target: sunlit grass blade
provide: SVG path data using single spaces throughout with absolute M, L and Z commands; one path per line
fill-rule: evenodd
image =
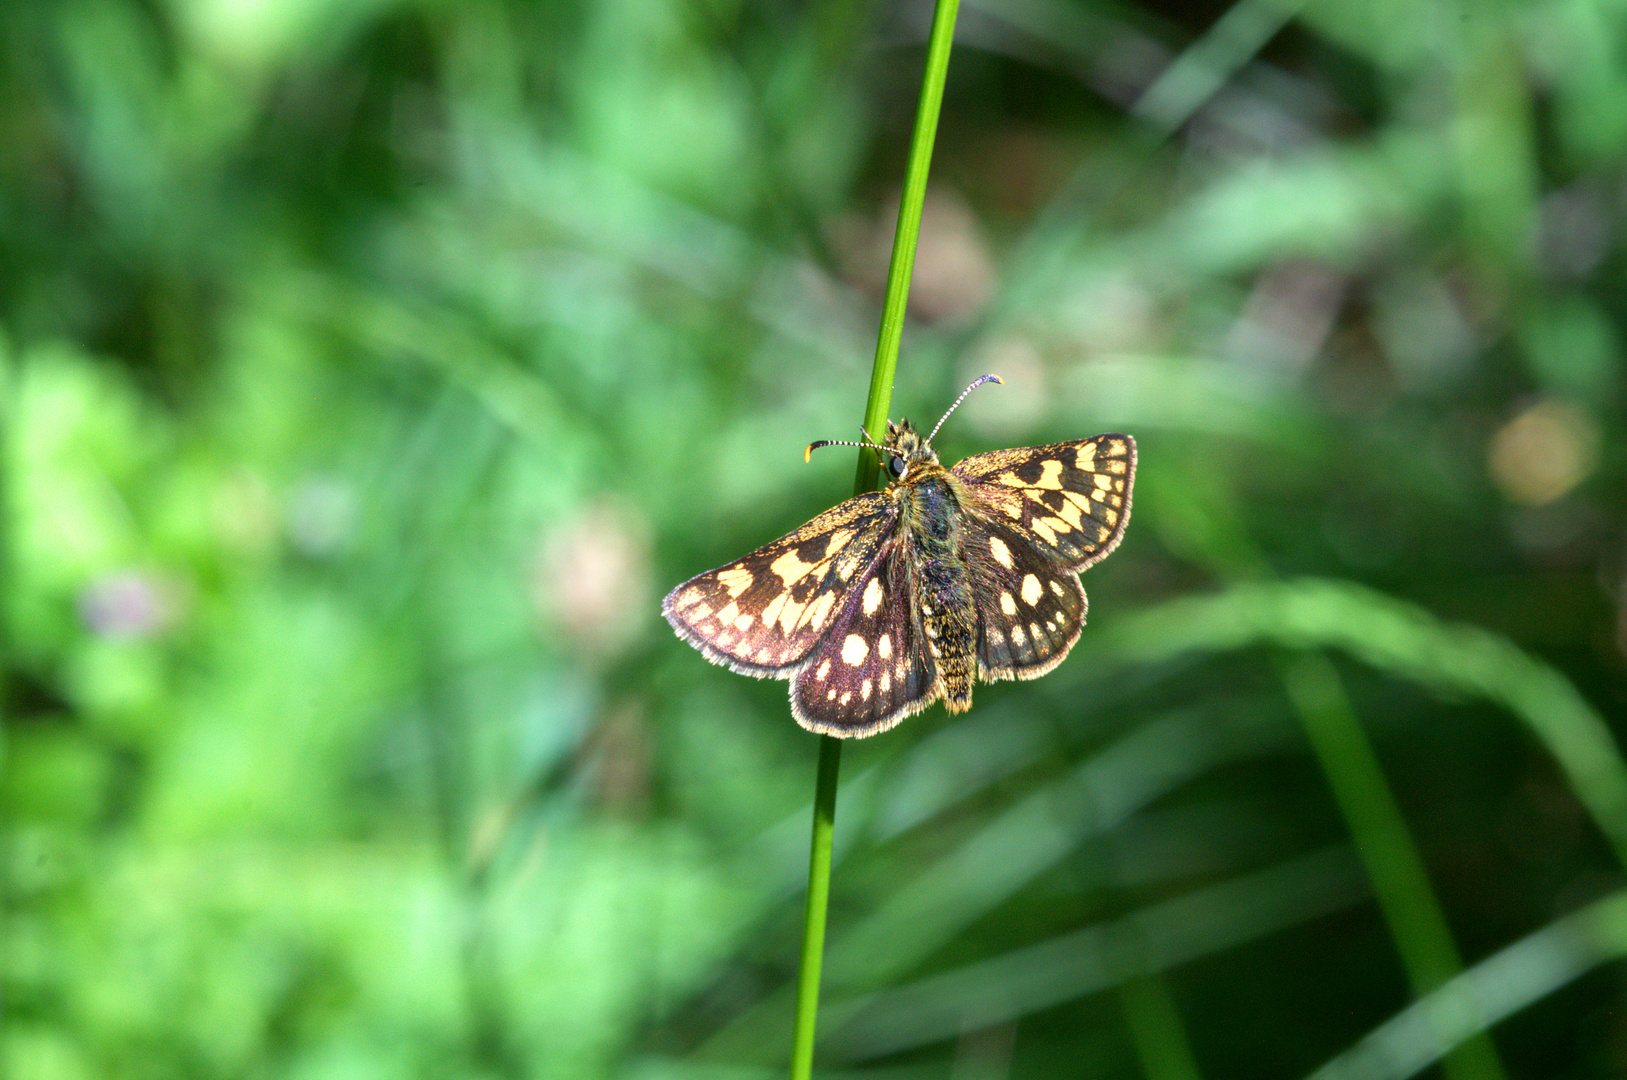
M 924 197 L 953 37 L 958 0 L 938 0 L 930 35 L 915 128 L 909 152 L 864 422 L 865 432 L 881 433 L 887 419 L 898 357 Z M 840 760 L 840 741 L 822 734 L 810 851 L 809 889 L 805 911 L 804 942 L 798 986 L 790 1070 L 791 1080 L 806 1080 L 811 1075 L 830 877 L 831 853 Z M 856 495 L 873 489 L 879 468 L 873 450 L 859 449 L 854 488 Z

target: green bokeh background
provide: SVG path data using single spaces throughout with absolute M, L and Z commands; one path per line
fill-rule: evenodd
M 786 1056 L 816 742 L 789 720 L 784 688 L 705 665 L 658 617 L 665 589 L 794 527 L 850 490 L 846 450 L 798 460 L 812 438 L 849 438 L 861 413 L 930 6 L 651 0 L 551 3 L 378 0 L 26 0 L 0 8 L 0 770 L 0 1070 L 14 1078 L 772 1077 Z M 1243 0 L 1238 4 L 966 0 L 951 68 L 893 411 L 930 422 L 973 375 L 996 370 L 938 438 L 945 457 L 1123 429 L 1141 446 L 1134 519 L 1121 550 L 1086 576 L 1093 620 L 1068 661 L 1040 682 L 980 687 L 967 717 L 932 710 L 845 753 L 820 1062 L 832 1077 L 1294 1077 L 1390 1037 L 1340 1076 L 1402 1076 L 1434 1055 L 1434 1028 L 1383 1026 L 1463 964 L 1485 992 L 1459 1027 L 1491 1036 L 1449 1060 L 1453 1078 L 1627 1075 L 1621 970 L 1627 775 L 1613 736 L 1627 718 L 1627 547 L 1621 329 L 1627 310 L 1627 6 L 1619 0 Z

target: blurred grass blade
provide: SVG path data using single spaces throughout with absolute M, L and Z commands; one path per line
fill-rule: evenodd
M 1162 978 L 1155 974 L 1129 978 L 1118 988 L 1119 1001 L 1143 1072 L 1148 1080 L 1199 1080 L 1201 1074 L 1174 1000 Z
M 1319 652 L 1306 652 L 1283 663 L 1284 684 L 1313 746 L 1371 880 L 1382 912 L 1415 996 L 1426 994 L 1462 971 L 1462 962 L 1424 865 L 1372 747 L 1356 717 L 1335 667 Z M 1452 1052 L 1442 1064 L 1452 1080 L 1504 1076 L 1491 1040 L 1476 1036 Z
M 1392 1018 L 1346 1052 L 1313 1073 L 1310 1080 L 1404 1080 L 1434 1063 L 1453 1045 L 1557 991 L 1600 964 L 1627 956 L 1627 890 L 1611 895 L 1561 919 L 1489 957 Z
M 1179 129 L 1292 19 L 1301 4 L 1287 0 L 1240 0 L 1215 22 L 1201 39 L 1181 53 L 1137 99 L 1130 112 L 1149 125 L 1156 136 L 1166 137 Z
M 1098 656 L 1115 642 L 1123 659 L 1135 662 L 1166 660 L 1193 651 L 1229 651 L 1267 640 L 1292 648 L 1338 647 L 1379 670 L 1438 689 L 1475 694 L 1504 707 L 1526 723 L 1559 764 L 1574 791 L 1614 849 L 1618 861 L 1627 866 L 1627 772 L 1611 732 L 1591 705 L 1560 672 L 1516 647 L 1506 639 L 1476 627 L 1444 623 L 1422 609 L 1350 582 L 1309 578 L 1293 582 L 1244 585 L 1213 596 L 1180 600 L 1118 621 L 1100 636 Z
M 832 1052 L 851 1059 L 871 1058 L 914 1048 L 1029 1014 L 1112 987 L 1132 972 L 1160 972 L 1288 928 L 1351 905 L 1367 894 L 1359 866 L 1348 849 L 1341 846 L 1188 893 L 1143 909 L 1117 921 L 1089 927 L 890 990 L 831 1005 L 838 1029 L 830 1037 Z
M 1188 713 L 1141 725 L 1062 778 L 1034 792 L 985 823 L 934 864 L 925 868 L 836 941 L 828 968 L 829 982 L 851 994 L 875 988 L 906 974 L 923 959 L 1025 887 L 1090 838 L 1101 836 L 1159 797 L 1225 762 L 1255 756 L 1283 746 L 1291 729 L 1262 720 L 1258 708 L 1227 715 Z M 733 1059 L 758 1057 L 779 1037 L 792 1002 L 782 993 L 757 1003 L 705 1046 L 706 1055 Z
M 969 834 L 936 864 L 923 868 L 889 897 L 887 903 L 854 925 L 838 942 L 831 961 L 831 980 L 852 989 L 868 989 L 901 975 L 1057 864 L 1085 840 L 1107 833 L 1150 802 L 1227 760 L 1253 755 L 1280 743 L 1281 732 L 1246 720 L 1230 721 L 1207 714 L 1202 717 L 1178 717 L 1142 726 L 1091 758 L 1072 773 L 1034 791 Z

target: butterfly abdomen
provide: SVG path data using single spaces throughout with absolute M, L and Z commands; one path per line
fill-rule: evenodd
M 942 469 L 908 486 L 902 516 L 912 550 L 912 584 L 923 629 L 937 669 L 939 690 L 950 713 L 969 709 L 976 666 L 976 612 L 971 580 L 961 549 L 963 518 L 955 488 L 957 482 Z

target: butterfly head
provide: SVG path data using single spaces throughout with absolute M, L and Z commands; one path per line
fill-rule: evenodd
M 913 468 L 921 464 L 938 465 L 938 457 L 928 441 L 916 432 L 908 420 L 903 418 L 896 426 L 889 419 L 884 453 L 889 478 L 902 481 L 908 477 Z

